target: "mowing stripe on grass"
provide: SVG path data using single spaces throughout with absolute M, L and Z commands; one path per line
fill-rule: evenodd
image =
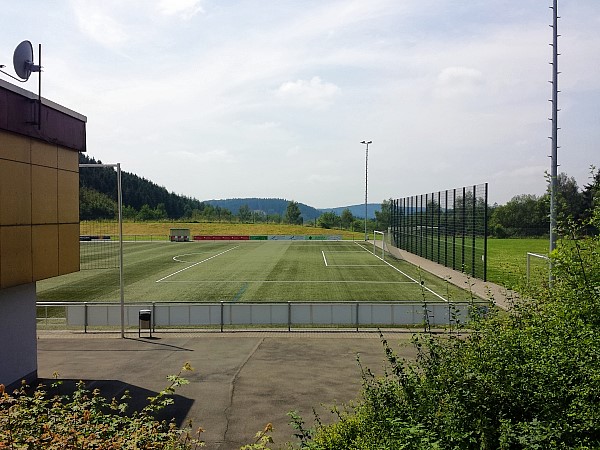
M 180 273 L 191 268 L 210 260 L 222 255 L 226 253 L 239 247 L 239 245 L 238 245 L 222 252 L 205 259 L 175 272 L 160 279 L 156 281 L 156 283 L 161 282 L 172 276 Z

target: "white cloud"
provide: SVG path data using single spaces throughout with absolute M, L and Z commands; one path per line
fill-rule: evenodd
M 73 4 L 78 23 L 80 30 L 90 38 L 100 44 L 107 47 L 117 47 L 126 42 L 129 38 L 126 27 L 100 7 L 87 2 L 75 1 Z
M 314 108 L 323 108 L 328 106 L 333 103 L 334 99 L 339 93 L 339 87 L 334 84 L 322 81 L 317 75 L 309 80 L 299 80 L 292 82 L 286 82 L 281 85 L 276 92 L 278 97 L 286 103 L 295 106 Z
M 158 11 L 162 14 L 170 16 L 176 15 L 185 20 L 189 20 L 196 14 L 204 12 L 200 0 L 159 0 L 157 7 Z
M 471 95 L 477 93 L 484 82 L 483 75 L 479 70 L 466 67 L 446 67 L 438 75 L 434 93 L 437 97 L 444 98 L 450 98 L 467 95 Z
M 167 157 L 184 162 L 185 160 L 204 164 L 211 163 L 211 164 L 218 163 L 232 163 L 236 162 L 236 158 L 232 154 L 225 150 L 211 150 L 209 151 L 196 153 L 188 151 L 172 151 L 166 152 Z

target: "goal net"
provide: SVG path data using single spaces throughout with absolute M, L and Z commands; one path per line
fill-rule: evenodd
M 80 164 L 80 266 L 80 270 L 101 269 L 119 269 L 120 246 L 119 207 L 120 184 L 118 178 L 118 174 L 114 169 L 114 164 Z M 98 192 L 92 184 L 88 185 L 86 180 L 101 179 L 108 188 L 109 195 Z
M 527 283 L 534 283 L 541 284 L 548 281 L 550 268 L 550 260 L 548 256 L 527 251 L 526 276 Z
M 373 253 L 380 258 L 385 261 L 385 254 L 387 247 L 385 240 L 385 232 L 374 230 L 373 249 Z

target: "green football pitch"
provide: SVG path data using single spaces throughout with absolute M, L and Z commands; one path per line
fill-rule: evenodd
M 463 301 L 471 298 L 469 293 L 404 261 L 395 259 L 387 255 L 382 260 L 380 250 L 374 254 L 372 244 L 349 241 L 207 241 L 186 243 L 156 242 L 124 242 L 124 283 L 125 301 L 183 301 L 204 302 L 227 301 L 251 302 L 324 301 Z M 120 296 L 117 246 L 109 242 L 82 243 L 81 247 L 84 258 L 109 268 L 84 269 L 79 272 L 38 282 L 37 291 L 39 301 L 118 301 Z

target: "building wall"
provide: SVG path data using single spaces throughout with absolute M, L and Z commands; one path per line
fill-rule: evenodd
M 0 383 L 15 387 L 23 379 L 31 382 L 37 378 L 37 351 L 36 328 L 36 293 L 35 282 L 15 287 L 0 290 L 0 318 L 1 322 L 0 333 Z
M 0 130 L 0 289 L 21 285 L 79 270 L 79 183 L 78 152 L 28 137 Z
M 36 311 L 36 281 L 79 270 L 79 179 L 78 156 L 80 151 L 85 151 L 86 140 L 85 126 L 87 118 L 46 99 L 38 100 L 35 94 L 0 80 L 0 384 L 11 385 L 24 378 L 30 381 L 37 376 Z

